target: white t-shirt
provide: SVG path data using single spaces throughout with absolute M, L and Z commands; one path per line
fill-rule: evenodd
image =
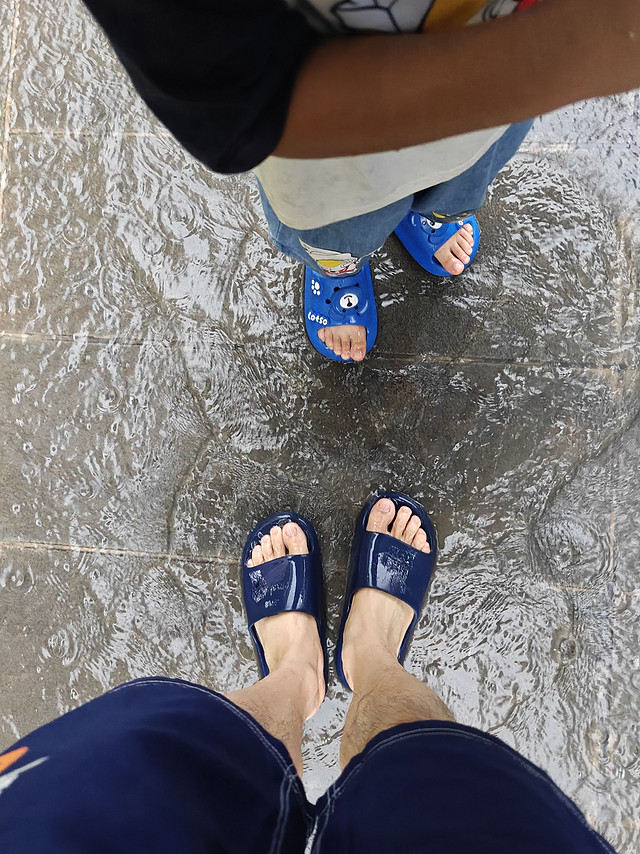
M 416 192 L 451 179 L 472 166 L 506 130 L 506 125 L 396 150 L 356 156 L 315 159 L 295 159 L 270 156 L 254 170 L 277 216 L 285 225 L 302 230 L 316 228 L 376 210 Z M 373 31 L 392 33 L 412 32 L 477 22 L 510 13 L 518 6 L 514 0 L 431 0 L 288 0 L 303 11 L 315 26 L 334 32 Z M 449 70 L 442 76 L 445 83 Z

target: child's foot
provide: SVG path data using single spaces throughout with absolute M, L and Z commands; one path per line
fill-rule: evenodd
M 443 266 L 446 271 L 452 275 L 458 275 L 464 271 L 465 267 L 471 261 L 471 253 L 473 249 L 473 230 L 471 225 L 468 223 L 463 226 L 439 249 L 434 254 L 435 259 Z
M 318 330 L 318 338 L 338 356 L 345 360 L 362 361 L 366 354 L 366 329 L 362 326 L 354 326 L 349 325 L 331 327 Z M 447 242 L 434 253 L 434 257 L 450 275 L 457 275 L 462 273 L 470 261 L 473 248 L 473 227 L 468 223 L 460 228 Z
M 304 310 L 305 326 L 310 343 L 323 357 L 340 362 L 352 361 L 361 362 L 374 345 L 377 334 L 377 311 L 371 269 L 368 261 L 358 272 L 342 276 L 322 276 L 307 266 L 305 272 Z
M 345 325 L 325 328 L 318 330 L 318 336 L 321 341 L 338 356 L 344 360 L 351 359 L 356 362 L 362 361 L 366 354 L 366 330 L 364 326 Z
M 414 259 L 429 273 L 436 276 L 449 276 L 458 275 L 464 271 L 473 260 L 478 250 L 480 234 L 476 219 L 472 216 L 462 221 L 446 223 L 437 222 L 411 210 L 394 231 L 396 235 Z

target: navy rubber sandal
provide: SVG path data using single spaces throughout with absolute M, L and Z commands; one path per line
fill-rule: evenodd
M 410 254 L 422 268 L 433 275 L 441 277 L 449 277 L 457 274 L 448 273 L 435 257 L 435 253 L 465 224 L 471 224 L 473 231 L 473 248 L 470 256 L 470 260 L 465 266 L 465 270 L 471 265 L 478 251 L 480 240 L 480 230 L 475 216 L 451 223 L 435 223 L 424 216 L 414 211 L 410 211 L 395 230 L 395 233 Z
M 402 642 L 398 656 L 398 662 L 403 663 L 413 631 L 417 623 L 436 560 L 437 548 L 436 533 L 432 523 L 423 508 L 411 498 L 401 493 L 384 491 L 375 493 L 369 498 L 357 520 L 351 551 L 350 563 L 343 610 L 336 648 L 336 668 L 339 679 L 346 688 L 352 690 L 343 671 L 342 662 L 343 635 L 354 594 L 361 588 L 379 589 L 403 601 L 413 609 L 414 616 Z M 393 500 L 396 510 L 405 505 L 419 517 L 431 549 L 430 553 L 418 551 L 389 534 L 367 532 L 366 526 L 372 506 L 383 497 Z
M 325 684 L 327 679 L 326 635 L 324 621 L 325 606 L 321 554 L 316 534 L 311 522 L 296 513 L 284 512 L 265 517 L 250 533 L 243 550 L 241 561 L 241 572 L 244 602 L 252 641 L 257 655 L 261 677 L 268 675 L 269 671 L 262 645 L 258 637 L 255 625 L 260 619 L 288 611 L 297 611 L 309 614 L 315 618 L 324 655 Z M 254 546 L 260 543 L 263 535 L 268 534 L 273 526 L 283 527 L 288 522 L 297 523 L 306 535 L 309 551 L 308 555 L 284 555 L 254 567 L 247 567 Z
M 373 347 L 377 336 L 377 313 L 370 266 L 367 262 L 359 273 L 342 277 L 322 276 L 305 266 L 305 282 L 304 301 L 305 327 L 311 345 L 322 355 L 332 360 L 343 363 L 351 363 L 352 359 L 344 360 L 319 339 L 318 334 L 319 329 L 343 325 L 360 325 L 366 328 L 366 356 Z

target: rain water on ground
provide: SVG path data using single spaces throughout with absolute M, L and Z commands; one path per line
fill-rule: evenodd
M 518 156 L 501 174 L 481 215 L 483 245 L 473 269 L 453 282 L 425 276 L 392 237 L 374 260 L 381 332 L 375 350 L 362 366 L 344 366 L 324 360 L 308 347 L 302 324 L 300 268 L 270 248 L 253 178 L 214 176 L 183 152 L 137 99 L 101 34 L 77 2 L 5 0 L 0 8 L 0 149 L 4 179 L 0 212 L 0 697 L 0 750 L 41 724 L 128 679 L 153 674 L 177 676 L 227 691 L 249 684 L 257 673 L 241 604 L 238 559 L 246 534 L 260 517 L 287 506 L 311 517 L 324 552 L 331 646 L 335 638 L 352 527 L 360 505 L 380 485 L 408 492 L 425 504 L 437 527 L 442 554 L 406 666 L 440 693 L 460 721 L 494 733 L 545 769 L 621 853 L 632 854 L 640 847 L 640 535 L 635 513 L 640 495 L 640 310 L 638 304 L 640 168 L 639 94 L 575 106 L 540 121 Z M 338 773 L 338 744 L 349 698 L 333 677 L 327 700 L 307 729 L 304 753 L 308 794 L 314 799 Z

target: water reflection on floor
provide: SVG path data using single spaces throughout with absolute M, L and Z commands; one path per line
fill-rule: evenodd
M 640 541 L 635 510 L 640 491 L 638 249 L 640 142 L 637 94 L 571 108 L 540 122 L 520 155 L 500 177 L 482 214 L 483 246 L 472 271 L 452 283 L 424 276 L 392 237 L 375 260 L 381 331 L 377 348 L 361 367 L 325 362 L 309 349 L 301 324 L 300 270 L 270 249 L 252 179 L 213 177 L 181 151 L 137 101 L 94 25 L 72 0 L 56 4 L 43 16 L 34 0 L 10 0 L 0 8 L 0 103 L 7 103 L 8 137 L 0 137 L 6 173 L 0 239 L 0 425 L 4 442 L 0 465 L 0 750 L 26 731 L 127 679 L 156 672 L 200 681 L 224 691 L 249 683 L 255 671 L 241 606 L 237 560 L 246 533 L 262 514 L 290 506 L 314 519 L 324 550 L 331 638 L 335 637 L 351 529 L 361 502 L 379 485 L 402 489 L 424 502 L 438 527 L 442 556 L 407 664 L 441 694 L 461 721 L 488 729 L 543 766 L 622 853 L 635 852 L 640 842 L 640 739 L 636 722 L 640 695 Z M 338 742 L 348 698 L 333 682 L 326 704 L 307 730 L 307 787 L 314 798 L 337 773 Z

